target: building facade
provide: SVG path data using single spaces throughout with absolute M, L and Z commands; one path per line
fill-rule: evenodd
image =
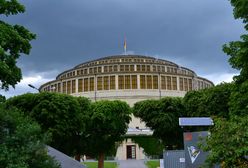
M 204 89 L 213 86 L 212 82 L 204 78 L 198 76 L 194 71 L 169 61 L 152 57 L 139 55 L 117 55 L 115 56 L 109 56 L 80 64 L 69 70 L 63 72 L 57 76 L 55 80 L 43 84 L 40 88 L 41 91 L 56 92 L 68 94 L 75 96 L 84 96 L 94 101 L 106 99 L 111 100 L 120 100 L 125 101 L 132 107 L 136 102 L 148 99 L 159 99 L 166 96 L 183 97 L 187 91 Z M 117 154 L 117 158 L 122 160 L 131 158 L 134 159 L 144 159 L 145 156 L 140 148 L 129 140 L 128 140 L 119 147 Z M 140 131 L 150 129 L 137 118 L 133 117 L 129 125 L 130 130 Z

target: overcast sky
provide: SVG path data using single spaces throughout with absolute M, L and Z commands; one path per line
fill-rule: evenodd
M 83 62 L 98 58 L 105 56 L 122 54 L 124 37 L 126 36 L 127 42 L 127 49 L 129 53 L 152 56 L 172 61 L 182 66 L 192 69 L 200 76 L 210 79 L 216 84 L 225 81 L 231 81 L 233 75 L 238 73 L 228 63 L 228 57 L 222 51 L 222 45 L 230 41 L 237 40 L 244 31 L 242 21 L 233 19 L 232 8 L 228 0 L 138 0 L 29 0 L 21 1 L 26 7 L 26 12 L 15 16 L 3 17 L 0 18 L 10 23 L 23 25 L 37 35 L 37 39 L 32 41 L 32 49 L 30 55 L 21 57 L 18 61 L 18 65 L 22 68 L 23 74 L 23 79 L 21 83 L 17 85 L 15 90 L 11 89 L 8 92 L 0 91 L 0 93 L 8 97 L 29 92 L 35 92 L 35 90 L 28 88 L 27 84 L 30 83 L 38 87 L 45 82 L 54 79 L 61 72 L 71 68 Z

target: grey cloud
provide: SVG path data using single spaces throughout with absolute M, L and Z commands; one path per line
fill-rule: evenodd
M 127 38 L 127 49 L 137 54 L 158 55 L 171 61 L 181 60 L 183 66 L 193 69 L 196 73 L 205 75 L 216 72 L 235 72 L 229 65 L 227 61 L 228 58 L 221 50 L 223 44 L 229 41 L 238 39 L 243 30 L 241 22 L 233 19 L 231 6 L 227 0 L 215 1 L 217 0 L 190 0 L 186 1 L 164 0 L 158 0 L 154 1 L 148 0 L 76 0 L 71 1 L 65 0 L 46 0 L 26 1 L 22 0 L 26 7 L 26 14 L 8 17 L 7 20 L 12 23 L 18 23 L 27 27 L 33 32 L 37 34 L 37 39 L 31 42 L 33 47 L 30 56 L 24 57 L 20 59 L 19 64 L 22 68 L 25 75 L 30 72 L 56 71 L 60 72 L 73 67 L 79 63 L 104 56 L 119 54 L 123 53 L 123 44 L 124 34 Z

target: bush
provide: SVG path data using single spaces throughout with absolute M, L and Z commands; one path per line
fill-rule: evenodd
M 45 144 L 48 139 L 48 135 L 42 133 L 39 125 L 30 119 L 26 117 L 19 111 L 15 109 L 11 109 L 7 110 L 0 105 L 0 168 L 58 168 L 60 167 L 51 157 L 47 155 L 47 150 Z

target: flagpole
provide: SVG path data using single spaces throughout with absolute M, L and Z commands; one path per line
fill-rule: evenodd
M 126 49 L 127 47 L 126 41 L 126 37 L 124 37 L 124 55 L 127 55 Z

